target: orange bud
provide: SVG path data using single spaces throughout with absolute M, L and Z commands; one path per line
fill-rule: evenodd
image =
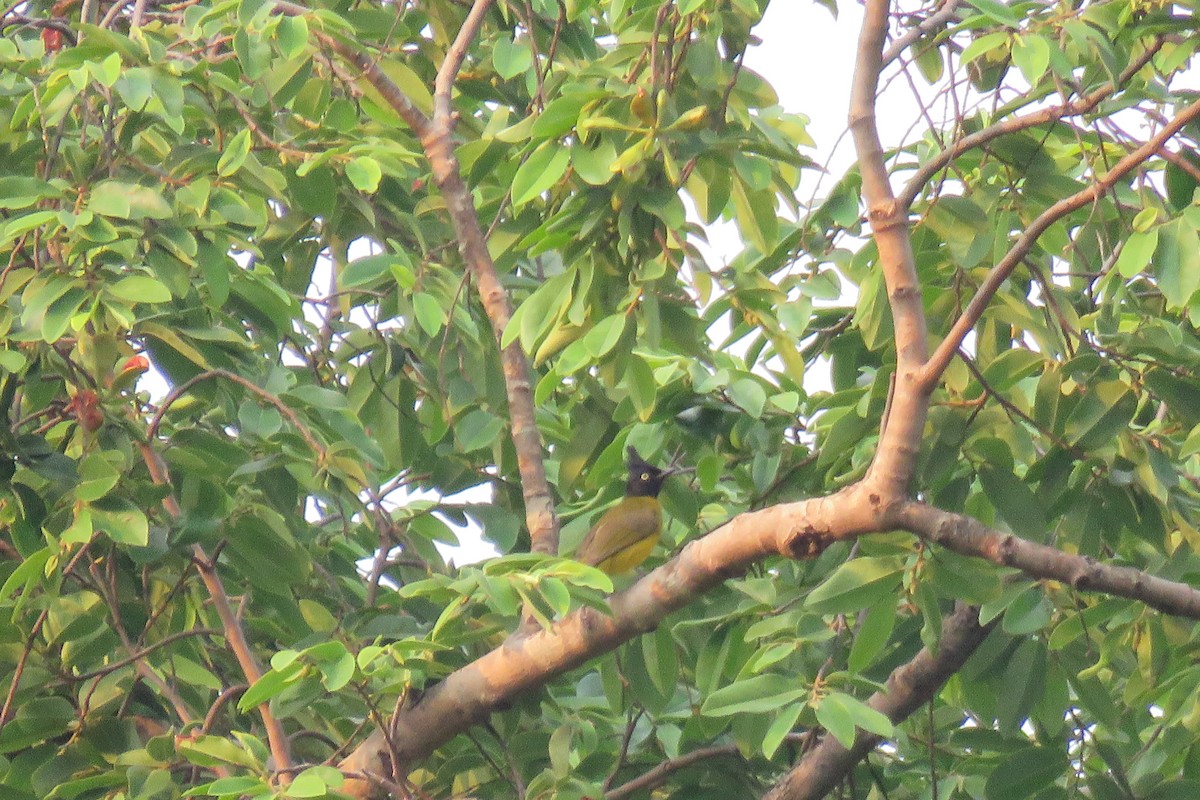
M 61 31 L 53 28 L 46 27 L 42 29 L 41 34 L 45 49 L 47 53 L 54 53 L 61 50 L 63 42 L 63 35 Z
M 90 432 L 94 432 L 102 426 L 104 419 L 104 413 L 100 406 L 98 394 L 90 389 L 80 390 L 72 399 L 69 408 L 84 429 Z
M 122 366 L 121 372 L 132 371 L 144 372 L 148 370 L 150 366 L 149 360 L 143 354 L 138 354 L 129 358 Z

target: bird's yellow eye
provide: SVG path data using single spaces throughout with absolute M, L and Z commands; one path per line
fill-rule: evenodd
M 646 472 L 643 472 L 640 477 L 641 481 L 646 481 L 650 480 L 650 474 Z

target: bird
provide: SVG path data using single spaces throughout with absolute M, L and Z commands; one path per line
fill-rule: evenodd
M 588 532 L 576 551 L 576 560 L 598 568 L 610 575 L 618 575 L 632 570 L 643 563 L 650 554 L 658 540 L 662 525 L 661 507 L 657 498 L 665 480 L 679 470 L 673 468 L 661 469 L 647 463 L 631 445 L 627 450 L 629 471 L 624 498 L 603 514 Z

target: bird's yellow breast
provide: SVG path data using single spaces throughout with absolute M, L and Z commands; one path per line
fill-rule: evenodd
M 662 526 L 661 511 L 658 499 L 651 497 L 626 497 L 602 515 L 585 537 L 576 553 L 576 559 L 598 568 L 611 575 L 620 574 L 632 570 L 644 562 L 656 545 Z

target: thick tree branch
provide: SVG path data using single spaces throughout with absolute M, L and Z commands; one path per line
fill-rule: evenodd
M 972 299 L 939 345 L 919 376 L 918 387 L 927 393 L 938 381 L 966 336 L 974 327 L 998 290 L 1036 243 L 1041 234 L 1057 221 L 1088 204 L 1096 201 L 1123 177 L 1156 154 L 1165 143 L 1187 124 L 1200 117 L 1200 101 L 1186 107 L 1166 124 L 1161 130 L 1139 147 L 1125 156 L 1105 175 L 1097 179 L 1088 187 L 1053 204 L 1032 221 L 1006 254 L 991 270 Z
M 531 367 L 519 341 L 515 340 L 500 351 L 506 387 L 512 436 L 517 456 L 532 552 L 555 556 L 558 551 L 558 523 L 553 499 L 545 473 L 541 436 L 536 426 Z M 434 178 L 443 194 L 457 235 L 460 252 L 471 273 L 498 343 L 511 318 L 512 309 L 508 296 L 497 274 L 480 227 L 472 196 L 461 176 L 449 133 L 426 141 L 426 151 L 432 165 Z
M 922 649 L 914 658 L 891 673 L 883 690 L 872 695 L 867 705 L 887 716 L 894 723 L 899 723 L 932 699 L 950 677 L 958 671 L 987 635 L 991 626 L 981 626 L 978 621 L 978 608 L 964 605 L 942 621 L 942 634 L 936 654 L 928 648 Z M 842 781 L 849 771 L 882 740 L 878 735 L 860 732 L 849 751 L 832 736 L 825 736 L 817 746 L 809 752 L 764 796 L 764 800 L 816 800 L 823 797 Z
M 889 0 L 868 0 L 858 47 L 851 94 L 849 120 L 862 177 L 864 197 L 893 316 L 897 354 L 896 389 L 874 461 L 866 480 L 887 497 L 906 496 L 920 444 L 928 408 L 928 395 L 918 387 L 916 379 L 928 355 L 925 318 L 908 228 L 906 209 L 897 204 L 891 188 L 876 122 L 875 100 L 882 63 L 881 52 L 887 31 Z
M 928 181 L 957 157 L 972 149 L 980 147 L 1000 137 L 1041 125 L 1056 122 L 1064 118 L 1086 114 L 1092 111 L 1100 102 L 1116 93 L 1128 80 L 1145 66 L 1161 48 L 1164 40 L 1160 38 L 1128 66 L 1117 80 L 1075 100 L 1004 120 L 958 139 L 947 148 L 923 163 L 907 182 L 898 199 L 899 206 L 908 211 Z
M 544 629 L 511 637 L 503 645 L 450 675 L 394 720 L 393 735 L 401 770 L 421 759 L 447 741 L 522 693 L 643 633 L 654 629 L 665 617 L 770 554 L 802 558 L 812 553 L 820 541 L 850 537 L 882 529 L 884 510 L 878 498 L 859 485 L 830 496 L 742 514 L 706 536 L 692 541 L 674 558 L 610 599 L 610 616 L 585 606 Z M 345 773 L 386 774 L 389 755 L 385 737 L 378 730 L 339 765 Z M 349 781 L 342 791 L 357 797 L 367 797 L 371 786 L 365 781 Z
M 1167 580 L 1134 568 L 1100 563 L 1089 557 L 1066 553 L 1052 547 L 1022 539 L 1013 534 L 993 529 L 970 517 L 946 511 L 915 501 L 909 501 L 895 509 L 892 518 L 896 525 L 960 554 L 982 558 L 1002 566 L 1017 568 L 1031 577 L 1059 581 L 1077 590 L 1096 591 L 1140 601 L 1164 613 L 1200 620 L 1200 590 L 1184 583 Z

